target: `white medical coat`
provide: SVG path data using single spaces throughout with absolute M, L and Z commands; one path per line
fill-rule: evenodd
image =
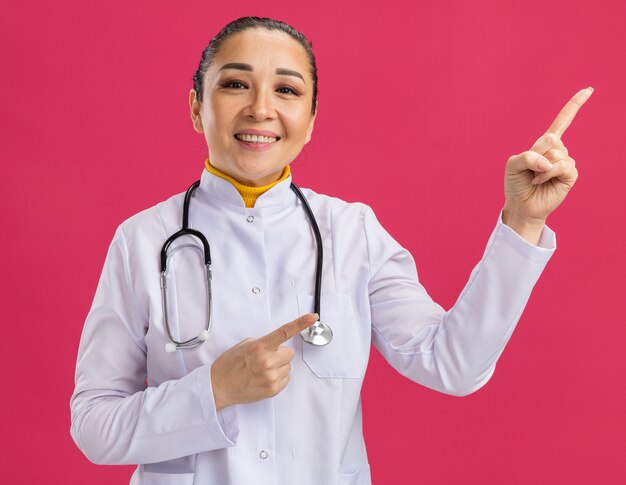
M 237 190 L 228 182 L 205 171 L 190 207 L 190 226 L 205 233 L 211 247 L 213 279 L 213 328 L 209 339 L 196 349 L 165 353 L 166 338 L 159 278 L 159 253 L 166 238 L 181 228 L 183 193 L 125 220 L 114 236 L 80 342 L 74 394 L 71 399 L 72 437 L 87 457 L 97 464 L 139 464 L 130 482 L 135 484 L 358 485 L 372 483 L 362 432 L 360 393 L 372 343 L 403 376 L 430 388 L 457 396 L 474 392 L 488 381 L 536 282 L 555 247 L 555 234 L 546 227 L 536 248 L 498 220 L 484 253 L 455 305 L 447 312 L 434 303 L 420 284 L 412 257 L 382 228 L 369 207 L 303 190 L 317 219 L 322 234 L 324 255 L 321 318 L 332 326 L 334 340 L 325 347 L 313 347 L 297 337 L 285 343 L 295 350 L 289 384 L 278 396 L 249 404 L 235 405 L 216 412 L 212 392 L 210 366 L 220 354 L 246 337 L 259 337 L 313 309 L 316 249 L 313 233 L 302 205 L 290 189 L 291 176 L 261 196 L 253 208 L 246 208 Z M 205 325 L 206 301 L 200 245 L 187 236 L 173 245 L 168 263 L 168 300 L 171 329 L 178 340 L 194 337 Z

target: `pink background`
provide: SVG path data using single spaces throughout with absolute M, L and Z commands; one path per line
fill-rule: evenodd
M 295 182 L 320 192 L 370 204 L 391 234 L 414 254 L 420 278 L 433 298 L 449 309 L 482 253 L 503 202 L 502 178 L 507 157 L 529 149 L 573 93 L 590 85 L 596 90 L 563 138 L 579 168 L 581 178 L 568 198 L 548 221 L 558 236 L 558 249 L 542 277 L 492 380 L 480 392 L 462 399 L 438 394 L 403 379 L 374 351 L 363 393 L 366 439 L 375 484 L 434 483 L 441 484 L 626 483 L 626 325 L 622 305 L 626 287 L 624 158 L 626 9 L 622 1 L 504 1 L 266 2 L 210 2 L 120 1 L 94 2 L 4 2 L 0 10 L 0 147 L 3 165 L 0 187 L 2 208 L 1 267 L 2 329 L 1 470 L 3 483 L 127 483 L 133 467 L 92 466 L 69 438 L 69 406 L 78 341 L 113 231 L 123 219 L 184 189 L 201 174 L 206 147 L 190 124 L 187 102 L 191 79 L 207 41 L 229 20 L 249 14 L 272 16 L 292 23 L 312 39 L 319 64 L 320 108 L 313 140 L 293 166 Z

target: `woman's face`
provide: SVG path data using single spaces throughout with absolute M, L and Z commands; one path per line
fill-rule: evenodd
M 204 78 L 203 103 L 198 103 L 195 91 L 191 89 L 190 98 L 191 115 L 196 131 L 204 134 L 208 147 L 211 164 L 241 183 L 252 186 L 262 186 L 278 180 L 284 167 L 291 163 L 309 140 L 313 129 L 315 116 L 311 112 L 313 87 L 308 59 L 305 51 L 299 43 L 284 32 L 253 28 L 234 35 L 222 44 Z

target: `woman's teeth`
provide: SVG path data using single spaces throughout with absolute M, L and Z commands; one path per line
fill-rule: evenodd
M 258 135 L 246 134 L 236 134 L 235 137 L 239 140 L 244 142 L 253 143 L 273 143 L 277 141 L 278 137 L 271 137 Z

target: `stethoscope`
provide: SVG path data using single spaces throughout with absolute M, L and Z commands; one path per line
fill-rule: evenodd
M 167 239 L 160 252 L 160 282 L 162 301 L 162 306 L 166 330 L 169 340 L 165 347 L 166 352 L 174 352 L 178 350 L 195 348 L 202 344 L 208 337 L 211 330 L 212 318 L 211 260 L 209 243 L 201 231 L 189 228 L 189 205 L 195 191 L 200 186 L 200 181 L 196 181 L 186 191 L 183 208 L 182 228 Z M 203 247 L 205 272 L 207 311 L 207 320 L 204 328 L 197 336 L 185 341 L 178 341 L 174 338 L 169 324 L 166 292 L 167 252 L 172 243 L 181 236 L 193 236 L 201 242 Z M 311 209 L 301 190 L 292 182 L 290 187 L 302 203 L 314 232 L 317 248 L 317 255 L 314 302 L 314 313 L 320 316 L 321 286 L 323 259 L 322 240 L 318 225 Z M 307 343 L 318 346 L 326 345 L 332 340 L 333 334 L 331 328 L 319 320 L 310 327 L 300 332 L 302 339 Z

